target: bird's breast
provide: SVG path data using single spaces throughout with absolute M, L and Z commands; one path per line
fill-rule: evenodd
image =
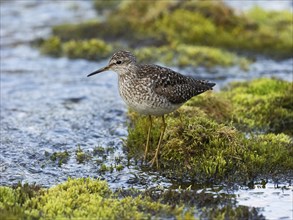
M 153 83 L 151 79 L 132 79 L 121 77 L 119 77 L 119 89 L 120 95 L 126 104 L 132 109 L 137 112 L 141 114 L 150 115 L 157 115 L 157 116 L 170 113 L 180 107 L 182 105 L 175 105 L 170 102 L 164 97 L 157 94 L 156 93 L 153 88 Z

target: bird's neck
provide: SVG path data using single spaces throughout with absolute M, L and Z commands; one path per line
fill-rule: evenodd
M 138 69 L 138 66 L 136 65 L 130 65 L 126 66 L 126 67 L 121 70 L 123 71 L 119 71 L 119 80 L 132 79 L 136 78 Z

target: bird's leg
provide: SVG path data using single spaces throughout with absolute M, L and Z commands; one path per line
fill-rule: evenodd
M 149 149 L 150 136 L 152 124 L 152 120 L 151 115 L 148 116 L 149 120 L 149 125 L 146 144 L 144 155 L 144 161 L 146 161 L 147 154 Z
M 156 149 L 154 158 L 150 161 L 151 165 L 150 166 L 152 167 L 154 163 L 155 162 L 156 162 L 157 170 L 159 167 L 158 160 L 158 156 L 160 148 L 161 143 L 163 138 L 166 127 L 165 119 L 164 118 L 164 114 L 162 117 L 162 125 L 163 125 L 160 136 L 158 144 Z

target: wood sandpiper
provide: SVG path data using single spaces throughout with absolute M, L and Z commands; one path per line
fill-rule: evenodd
M 115 53 L 111 58 L 108 65 L 88 75 L 88 77 L 102 72 L 108 70 L 112 70 L 118 74 L 119 88 L 119 92 L 122 98 L 129 107 L 140 114 L 147 115 L 149 119 L 149 125 L 145 149 L 144 156 L 144 162 L 146 159 L 149 148 L 150 135 L 152 124 L 152 116 L 162 116 L 162 126 L 160 136 L 154 157 L 150 162 L 152 167 L 155 162 L 158 169 L 158 155 L 166 127 L 164 115 L 173 112 L 191 98 L 208 90 L 211 90 L 215 83 L 211 83 L 205 80 L 197 80 L 183 75 L 170 69 L 156 65 L 146 64 L 138 64 L 135 57 L 131 52 L 122 50 Z

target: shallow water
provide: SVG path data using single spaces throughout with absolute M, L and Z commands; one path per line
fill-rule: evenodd
M 1 154 L 0 159 L 1 185 L 9 185 L 19 182 L 30 182 L 49 187 L 65 180 L 69 177 L 90 177 L 106 179 L 113 188 L 123 187 L 127 188 L 132 187 L 143 188 L 157 186 L 168 187 L 173 184 L 156 173 L 146 173 L 131 162 L 129 164 L 123 149 L 123 139 L 127 134 L 127 128 L 126 107 L 119 96 L 117 85 L 117 75 L 111 72 L 104 73 L 92 78 L 86 78 L 87 74 L 105 65 L 107 61 L 97 63 L 84 60 L 70 60 L 66 58 L 52 58 L 41 55 L 37 49 L 31 47 L 29 43 L 32 39 L 49 36 L 51 26 L 66 22 L 78 22 L 97 17 L 90 1 L 44 1 L 31 0 L 27 1 L 1 1 L 1 46 Z M 238 80 L 244 80 L 262 76 L 275 76 L 291 81 L 293 60 L 291 59 L 279 62 L 267 59 L 260 59 L 246 72 L 241 70 L 237 67 L 227 68 L 216 68 L 211 71 L 199 67 L 196 71 L 188 69 L 181 70 L 185 74 L 194 74 L 200 78 L 206 78 L 217 82 L 217 90 L 231 81 Z M 259 194 L 259 189 L 253 190 L 246 189 L 233 192 L 239 195 L 239 204 L 248 206 L 261 207 L 264 215 L 269 219 L 282 218 L 289 219 L 293 210 L 288 204 L 292 198 L 292 189 L 276 189 L 268 185 L 263 194 Z M 66 150 L 70 153 L 69 161 L 60 167 L 46 155 Z M 86 163 L 77 163 L 75 153 L 79 146 L 85 152 L 90 153 L 94 157 Z M 112 172 L 101 172 L 101 164 L 97 164 L 95 160 L 101 160 L 108 166 L 114 166 L 118 163 L 124 166 L 121 172 L 114 168 Z M 100 146 L 108 152 L 102 155 L 93 155 L 96 146 Z M 265 195 L 264 201 L 260 195 Z
M 293 219 L 293 214 L 292 201 L 293 195 L 292 190 L 292 186 L 289 187 L 283 184 L 279 185 L 268 183 L 264 188 L 260 185 L 256 185 L 254 190 L 248 189 L 241 189 L 235 193 L 239 196 L 237 199 L 239 205 L 250 206 L 256 207 L 261 209 L 265 216 L 269 219 Z
M 267 10 L 274 10 L 278 11 L 285 10 L 291 10 L 292 12 L 293 6 L 293 1 L 291 0 L 250 0 L 243 2 L 243 0 L 224 0 L 228 5 L 234 8 L 239 11 L 248 10 L 253 7 L 258 6 L 256 7 L 261 7 Z

